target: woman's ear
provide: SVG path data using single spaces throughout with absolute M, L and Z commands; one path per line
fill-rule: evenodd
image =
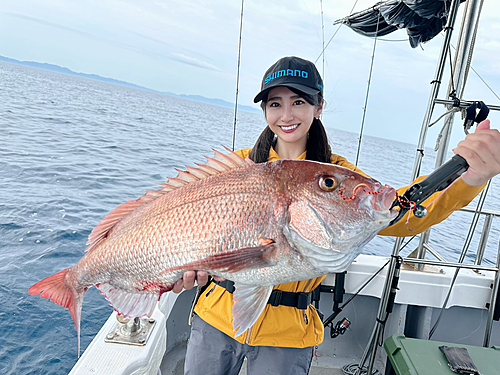
M 321 115 L 323 107 L 324 101 L 323 99 L 321 103 L 322 104 L 320 104 L 316 107 L 316 111 L 314 117 L 319 118 L 320 114 Z

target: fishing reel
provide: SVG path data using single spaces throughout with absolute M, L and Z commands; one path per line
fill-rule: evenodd
M 331 338 L 335 338 L 339 336 L 339 335 L 343 335 L 349 327 L 350 327 L 351 323 L 348 319 L 344 317 L 343 319 L 337 322 L 335 326 L 334 327 L 332 323 L 331 325 L 331 329 L 330 334 Z

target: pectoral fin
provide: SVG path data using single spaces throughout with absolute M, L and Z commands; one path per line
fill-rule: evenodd
M 274 264 L 273 258 L 276 251 L 276 246 L 274 241 L 265 239 L 267 240 L 261 240 L 262 246 L 242 248 L 234 251 L 216 254 L 179 266 L 167 269 L 161 273 L 164 273 L 181 270 L 200 270 L 224 272 L 236 272 L 246 268 L 254 268 L 267 267 Z
M 232 309 L 233 317 L 233 329 L 236 331 L 235 336 L 236 337 L 242 334 L 255 323 L 265 308 L 271 294 L 273 287 L 271 286 L 257 286 L 235 283 L 235 290 L 233 294 L 233 301 L 234 301 Z

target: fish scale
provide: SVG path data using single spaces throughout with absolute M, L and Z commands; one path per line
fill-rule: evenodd
M 202 270 L 235 281 L 233 323 L 237 336 L 251 327 L 264 308 L 274 285 L 316 277 L 329 272 L 342 272 L 360 252 L 363 245 L 398 214 L 389 210 L 395 194 L 394 188 L 385 188 L 378 182 L 340 166 L 301 160 L 284 160 L 262 164 L 256 164 L 233 153 L 226 155 L 216 152 L 215 156 L 197 168 L 189 167 L 167 182 L 159 191 L 150 191 L 135 201 L 129 201 L 117 207 L 99 223 L 89 236 L 87 252 L 78 263 L 33 285 L 29 290 L 29 294 L 39 294 L 69 309 L 79 336 L 83 296 L 88 288 L 95 285 L 120 315 L 131 317 L 150 315 L 161 294 L 169 291 L 186 270 Z M 341 186 L 345 192 L 354 191 L 359 185 L 367 186 L 374 194 L 359 193 L 352 199 L 347 200 L 337 191 Z M 323 184 L 325 178 L 330 179 L 329 184 Z

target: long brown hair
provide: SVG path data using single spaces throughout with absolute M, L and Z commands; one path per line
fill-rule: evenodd
M 308 137 L 306 147 L 306 159 L 309 160 L 327 163 L 331 163 L 331 150 L 326 132 L 321 120 L 314 118 L 308 133 Z M 257 163 L 262 163 L 267 162 L 270 150 L 276 143 L 276 136 L 267 125 L 257 140 L 249 155 L 250 159 Z M 319 105 L 323 102 L 323 97 L 321 92 L 315 95 L 310 95 L 289 87 L 290 90 L 299 95 L 308 103 L 315 106 Z M 261 107 L 265 113 L 267 98 L 261 102 Z

